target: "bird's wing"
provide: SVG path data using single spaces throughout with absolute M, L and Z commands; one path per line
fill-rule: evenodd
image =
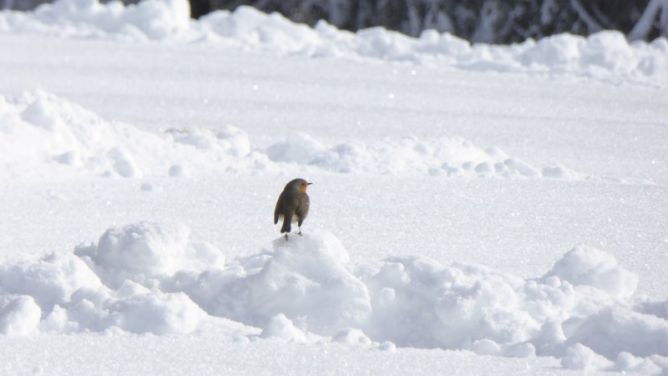
M 284 201 L 284 192 L 282 192 L 279 197 L 275 207 L 274 214 L 274 224 L 278 223 L 279 218 L 283 211 Z

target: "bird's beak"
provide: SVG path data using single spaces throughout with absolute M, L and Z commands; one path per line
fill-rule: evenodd
M 310 182 L 307 182 L 307 185 L 311 185 L 314 183 Z

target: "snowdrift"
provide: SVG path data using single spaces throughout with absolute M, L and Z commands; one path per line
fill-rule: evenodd
M 187 173 L 178 161 L 189 161 L 191 168 L 207 170 L 214 163 L 223 168 L 231 163 L 241 166 L 243 157 L 249 153 L 249 143 L 246 134 L 233 127 L 226 127 L 219 131 L 197 130 L 187 131 L 169 130 L 162 134 L 154 134 L 120 123 L 107 121 L 73 103 L 41 91 L 23 93 L 15 97 L 0 97 L 0 148 L 4 151 L 0 157 L 0 176 L 68 176 L 77 171 L 100 176 L 139 177 L 146 175 L 179 176 Z M 206 153 L 197 152 L 204 149 Z
M 369 174 L 523 178 L 544 178 L 568 180 L 593 179 L 559 164 L 542 167 L 533 166 L 509 155 L 495 147 L 481 148 L 466 140 L 458 138 L 445 138 L 427 141 L 411 138 L 370 142 L 346 142 L 335 145 L 326 145 L 303 133 L 294 134 L 265 148 L 253 148 L 247 134 L 240 129 L 230 126 L 222 126 L 217 130 L 199 128 L 169 129 L 161 133 L 152 133 L 123 123 L 108 121 L 85 109 L 62 98 L 40 91 L 24 92 L 16 97 L 0 96 L 0 177 L 65 177 L 83 175 L 131 178 L 198 175 L 235 172 L 323 172 Z
M 662 38 L 651 43 L 639 42 L 629 43 L 621 33 L 610 31 L 599 32 L 586 38 L 565 34 L 509 46 L 475 45 L 448 34 L 426 31 L 417 39 L 380 28 L 373 28 L 353 33 L 340 30 L 322 21 L 313 28 L 292 22 L 278 14 L 266 14 L 249 7 L 240 7 L 233 12 L 223 11 L 214 12 L 196 21 L 190 20 L 189 6 L 187 0 L 145 0 L 136 5 L 125 6 L 118 2 L 102 4 L 94 0 L 59 0 L 52 4 L 42 5 L 32 12 L 0 12 L 0 31 L 19 33 L 36 33 L 68 37 L 105 38 L 134 41 L 148 41 L 191 42 L 240 47 L 246 49 L 282 54 L 294 54 L 311 57 L 324 57 L 365 58 L 443 66 L 474 71 L 515 72 L 585 76 L 616 83 L 632 81 L 665 85 L 668 81 L 668 42 Z
M 39 260 L 0 266 L 0 333 L 7 335 L 29 335 L 37 333 L 103 332 L 116 331 L 162 334 L 195 333 L 227 319 L 258 328 L 245 334 L 250 341 L 260 338 L 300 342 L 331 341 L 350 346 L 391 350 L 394 346 L 467 350 L 478 354 L 517 357 L 550 356 L 559 358 L 565 368 L 613 370 L 657 374 L 668 371 L 668 322 L 662 309 L 668 302 L 641 301 L 633 296 L 639 278 L 618 264 L 613 256 L 592 247 L 580 246 L 568 252 L 542 277 L 526 279 L 481 265 L 445 264 L 411 255 L 353 265 L 345 248 L 333 234 L 323 231 L 277 240 L 255 255 L 228 261 L 216 246 L 194 239 L 185 226 L 142 223 L 107 230 L 96 243 L 81 245 L 72 252 L 50 254 Z
M 587 175 L 573 171 L 559 164 L 540 168 L 511 157 L 497 147 L 481 148 L 466 140 L 459 138 L 444 138 L 432 141 L 424 141 L 411 137 L 397 141 L 391 140 L 370 143 L 350 142 L 333 145 L 324 145 L 306 134 L 297 133 L 289 136 L 285 141 L 274 144 L 266 149 L 266 154 L 272 161 L 313 166 L 328 171 L 343 173 L 363 173 L 396 175 L 417 174 L 426 174 L 436 176 L 486 176 L 539 178 L 539 177 L 571 180 L 586 179 Z

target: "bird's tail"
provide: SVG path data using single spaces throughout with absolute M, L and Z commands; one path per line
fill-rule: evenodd
M 291 230 L 291 218 L 290 218 L 287 216 L 283 216 L 283 222 L 281 230 L 281 233 L 289 233 Z

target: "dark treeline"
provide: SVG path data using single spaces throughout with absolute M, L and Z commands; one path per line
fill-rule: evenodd
M 194 18 L 210 11 L 220 9 L 233 9 L 242 5 L 249 5 L 266 12 L 278 12 L 292 20 L 313 25 L 319 20 L 324 20 L 340 28 L 353 31 L 369 27 L 380 26 L 414 36 L 426 29 L 434 29 L 443 32 L 448 32 L 473 42 L 506 43 L 522 41 L 528 38 L 538 39 L 545 36 L 565 32 L 586 35 L 605 29 L 620 30 L 632 39 L 650 40 L 660 36 L 668 36 L 668 0 L 519 0 L 513 1 L 491 0 L 190 0 Z
M 294 21 L 313 25 L 320 20 L 325 20 L 339 28 L 354 31 L 365 28 L 380 26 L 416 37 L 424 30 L 433 29 L 442 32 L 448 32 L 473 42 L 504 43 L 518 42 L 530 38 L 538 39 L 542 37 L 565 32 L 582 35 L 587 35 L 605 29 L 619 30 L 633 40 L 639 39 L 650 40 L 660 36 L 668 37 L 668 0 L 437 0 L 189 0 L 194 19 L 215 10 L 223 9 L 232 10 L 242 5 L 249 5 L 266 12 L 278 12 Z M 0 8 L 27 10 L 49 0 L 0 0 Z M 122 0 L 126 3 L 135 3 L 140 0 Z M 104 3 L 113 0 L 99 0 Z

